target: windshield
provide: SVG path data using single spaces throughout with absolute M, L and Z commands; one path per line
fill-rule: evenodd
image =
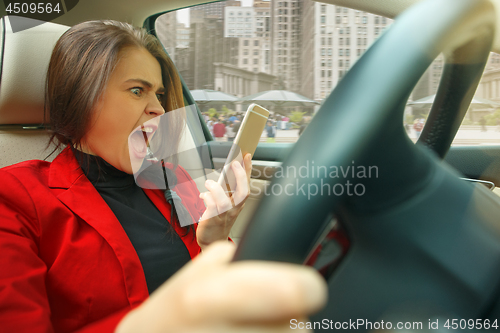
M 260 142 L 288 143 L 297 141 L 326 97 L 375 40 L 380 37 L 393 21 L 385 17 L 353 9 L 310 1 L 252 1 L 245 1 L 226 1 L 197 6 L 161 15 L 156 22 L 156 30 L 159 38 L 172 58 L 199 107 L 213 136 L 213 123 L 216 119 L 222 121 L 227 128 L 232 127 L 235 121 L 240 120 L 247 107 L 252 103 L 260 104 L 271 111 L 271 119 L 276 129 L 272 138 L 264 130 Z M 454 141 L 453 145 L 500 145 L 500 55 L 492 53 L 470 108 Z M 410 138 L 414 141 L 418 139 L 426 120 L 439 83 L 444 61 L 442 55 L 433 62 L 414 89 L 406 107 L 403 123 Z M 220 140 L 231 140 L 233 130 L 229 130 Z

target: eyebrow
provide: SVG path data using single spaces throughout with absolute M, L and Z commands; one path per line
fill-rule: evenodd
M 127 82 L 125 83 L 134 82 L 138 82 L 147 87 L 150 89 L 153 87 L 153 84 L 147 81 L 146 80 L 133 78 L 134 79 L 130 79 L 124 82 Z M 165 93 L 165 91 L 166 91 L 164 87 L 159 87 L 157 91 L 157 92 L 161 93 Z

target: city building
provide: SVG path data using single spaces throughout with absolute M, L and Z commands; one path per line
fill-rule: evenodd
M 185 83 L 189 89 L 194 89 L 194 73 L 192 69 L 192 65 L 194 61 L 194 54 L 189 47 L 180 46 L 176 48 L 176 55 L 177 55 L 175 63 L 178 71 Z
M 500 54 L 495 53 L 491 53 L 489 58 L 483 75 L 480 82 L 477 90 L 475 96 L 486 99 L 496 102 L 500 103 Z
M 188 27 L 183 23 L 179 23 L 177 24 L 176 35 L 176 40 L 177 42 L 176 47 L 189 47 L 190 39 L 190 28 Z
M 223 1 L 221 2 L 216 2 L 194 7 L 190 10 L 194 10 L 201 11 L 204 13 L 204 17 L 211 17 L 215 18 L 224 19 L 224 8 L 229 5 L 234 6 L 233 2 L 240 2 L 238 1 Z
M 193 82 L 192 86 L 187 86 L 191 89 L 215 89 L 214 84 L 214 63 L 224 63 L 237 65 L 238 45 L 238 39 L 234 38 L 223 38 L 223 20 L 216 18 L 205 18 L 203 22 L 191 24 L 190 50 L 193 54 L 190 58 L 193 62 L 188 69 L 193 71 Z
M 255 0 L 253 5 L 255 12 L 255 37 L 261 38 L 260 57 L 260 72 L 271 73 L 271 20 L 270 13 L 271 7 L 269 1 L 261 1 Z
M 309 98 L 320 101 L 327 97 L 331 91 L 353 65 L 373 42 L 391 24 L 392 20 L 377 15 L 343 7 L 319 3 L 309 0 L 303 0 L 302 5 L 302 18 L 301 78 L 299 92 Z
M 251 38 L 255 37 L 254 18 L 255 11 L 253 7 L 232 6 L 225 6 L 224 17 L 225 22 L 224 27 L 224 37 L 238 37 Z
M 264 72 L 262 65 L 263 60 L 262 57 L 262 50 L 264 41 L 264 37 L 256 37 L 254 38 L 238 38 L 239 42 L 239 48 L 238 67 L 239 67 L 248 71 L 257 72 Z
M 271 18 L 270 13 L 271 8 L 270 1 L 254 1 L 253 6 L 255 14 L 255 33 L 256 37 L 265 37 L 269 38 L 271 30 L 270 21 Z
M 275 75 L 278 79 L 278 88 L 292 91 L 299 92 L 301 87 L 301 27 L 301 5 L 304 1 L 294 0 L 284 0 L 282 1 L 271 1 L 271 18 L 270 22 L 271 26 L 271 47 L 270 51 L 271 59 L 271 74 Z
M 156 20 L 155 24 L 156 24 L 155 28 L 157 32 L 157 35 L 162 44 L 169 55 L 174 62 L 176 58 L 175 51 L 178 43 L 177 38 L 177 27 L 178 29 L 176 14 L 175 12 L 170 12 L 162 15 Z
M 239 67 L 225 63 L 214 63 L 215 81 L 215 90 L 222 91 L 236 96 L 241 98 L 242 97 L 259 92 L 273 89 L 276 78 L 275 76 L 265 73 L 248 71 Z
M 174 60 L 179 71 L 189 89 L 210 89 L 223 91 L 240 97 L 249 94 L 264 90 L 269 90 L 275 87 L 276 77 L 271 74 L 271 13 L 270 2 L 256 0 L 253 7 L 242 7 L 240 1 L 226 1 L 223 6 L 213 6 L 216 4 L 208 4 L 190 8 L 189 13 L 190 26 L 186 27 L 183 23 L 177 23 L 175 14 L 159 18 L 157 28 L 160 38 L 170 53 L 176 55 Z M 234 33 L 225 37 L 231 27 Z M 175 26 L 175 32 L 171 29 Z

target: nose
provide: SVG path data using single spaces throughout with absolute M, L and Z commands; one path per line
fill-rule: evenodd
M 150 100 L 147 105 L 145 111 L 148 115 L 155 116 L 159 116 L 165 114 L 165 111 L 157 97 L 154 93 L 150 98 Z

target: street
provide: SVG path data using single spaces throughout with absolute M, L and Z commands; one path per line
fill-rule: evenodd
M 460 128 L 452 145 L 500 145 L 500 132 L 498 126 L 486 126 L 487 130 L 486 132 L 482 132 L 480 126 L 474 125 L 465 125 Z M 277 130 L 275 141 L 278 143 L 292 143 L 298 141 L 298 129 L 293 129 L 291 130 Z M 416 141 L 416 136 L 415 132 L 412 128 L 408 136 L 414 141 Z M 267 137 L 266 132 L 264 131 L 259 142 L 267 142 Z

